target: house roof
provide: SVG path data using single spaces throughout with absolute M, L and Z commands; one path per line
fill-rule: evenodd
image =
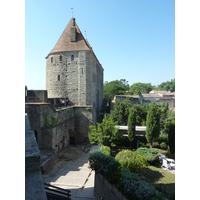
M 146 98 L 161 98 L 162 96 L 160 94 L 156 93 L 150 93 L 146 94 L 142 94 L 143 97 Z
M 125 97 L 130 98 L 139 98 L 139 95 L 114 95 L 117 97 L 124 97 L 127 98 Z
M 89 43 L 83 36 L 76 22 L 75 21 L 76 35 L 76 42 L 71 42 L 71 36 L 70 38 L 72 23 L 73 18 L 71 18 L 57 42 L 54 47 L 47 56 L 46 58 L 48 58 L 48 56 L 55 53 L 71 51 L 89 50 L 90 50 L 97 60 L 98 60 L 92 49 L 92 48 L 89 44 Z

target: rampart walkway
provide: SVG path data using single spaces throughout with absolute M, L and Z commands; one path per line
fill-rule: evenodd
M 63 167 L 53 176 L 45 179 L 44 181 L 51 184 L 62 188 L 71 190 L 71 199 L 74 200 L 94 200 L 94 174 L 95 172 L 90 170 L 89 165 L 88 159 L 89 157 L 89 153 L 82 153 L 78 158 L 68 165 Z M 99 149 L 99 147 L 97 146 L 92 146 L 91 150 L 89 151 L 93 151 L 95 149 Z

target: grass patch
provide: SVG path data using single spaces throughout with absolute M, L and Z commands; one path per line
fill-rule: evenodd
M 149 182 L 151 184 L 157 189 L 164 194 L 170 199 L 174 199 L 170 197 L 174 194 L 175 194 L 175 174 L 173 174 L 161 168 L 158 168 L 153 166 L 149 166 L 147 167 L 146 167 L 141 170 L 141 174 L 145 177 L 145 181 Z

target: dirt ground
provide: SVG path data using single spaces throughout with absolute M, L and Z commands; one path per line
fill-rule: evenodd
M 58 156 L 57 161 L 53 168 L 54 169 L 52 169 L 48 172 L 44 174 L 42 174 L 43 179 L 50 177 L 56 174 L 60 168 L 61 169 L 64 166 L 69 165 L 72 161 L 80 156 L 83 151 L 83 145 L 68 145 L 65 149 L 58 153 Z

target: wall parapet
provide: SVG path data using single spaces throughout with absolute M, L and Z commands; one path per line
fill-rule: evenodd
M 103 175 L 95 173 L 95 180 L 94 193 L 95 199 L 101 199 L 101 198 L 105 200 L 115 199 L 116 200 L 128 200 L 122 193 L 118 191 L 116 187 L 107 181 L 103 176 Z

